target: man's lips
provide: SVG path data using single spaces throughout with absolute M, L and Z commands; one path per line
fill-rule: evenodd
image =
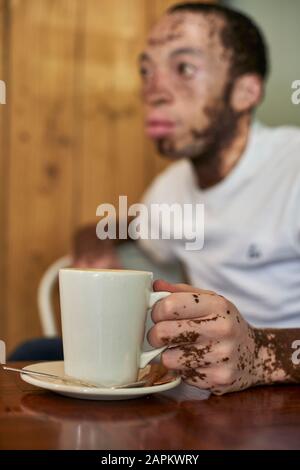
M 175 123 L 171 121 L 163 120 L 158 120 L 154 119 L 156 120 L 150 120 L 146 121 L 146 133 L 149 137 L 154 138 L 164 137 L 170 134 L 174 131 L 175 127 Z

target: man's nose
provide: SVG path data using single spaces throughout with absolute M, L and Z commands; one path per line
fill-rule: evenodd
M 172 92 L 170 88 L 170 84 L 166 75 L 156 73 L 146 87 L 144 91 L 144 97 L 146 104 L 153 106 L 158 106 L 166 104 L 172 102 L 173 98 Z

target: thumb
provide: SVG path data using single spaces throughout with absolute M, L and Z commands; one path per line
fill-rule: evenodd
M 176 284 L 172 284 L 164 280 L 160 279 L 154 281 L 153 286 L 153 290 L 156 291 L 165 291 L 173 293 L 180 292 L 202 293 L 211 294 L 215 294 L 213 291 L 205 290 L 191 286 L 187 284 L 181 283 Z

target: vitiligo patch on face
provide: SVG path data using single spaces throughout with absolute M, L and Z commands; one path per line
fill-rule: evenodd
M 169 16 L 171 15 L 166 15 L 155 29 L 153 33 L 148 40 L 148 44 L 151 46 L 162 46 L 172 41 L 180 39 L 182 36 L 182 32 L 179 30 L 183 23 L 183 18 L 181 14 L 179 18 Z

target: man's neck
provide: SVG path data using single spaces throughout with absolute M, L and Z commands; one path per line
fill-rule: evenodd
M 198 184 L 201 189 L 207 189 L 215 185 L 225 179 L 237 164 L 242 156 L 246 147 L 248 140 L 251 122 L 251 118 L 247 116 L 242 117 L 237 125 L 237 129 L 235 135 L 228 145 L 215 151 L 214 153 L 192 161 L 198 180 Z

